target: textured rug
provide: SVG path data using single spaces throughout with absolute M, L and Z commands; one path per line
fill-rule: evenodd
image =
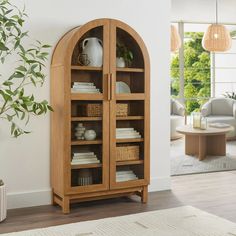
M 236 141 L 232 141 L 228 142 L 226 147 L 227 153 L 225 157 L 221 156 L 208 156 L 205 160 L 201 161 L 199 161 L 197 157 L 193 156 L 185 155 L 185 148 L 184 139 L 178 139 L 180 140 L 172 141 L 171 144 L 171 174 L 172 176 L 198 173 L 202 173 L 222 171 L 236 170 Z
M 33 230 L 29 231 L 23 231 L 18 233 L 4 234 L 2 235 L 15 236 L 102 236 L 106 235 L 111 236 L 162 236 L 236 236 L 236 224 L 219 217 L 189 206 L 180 207 L 171 209 L 155 211 L 119 217 L 109 218 L 99 220 L 83 222 Z

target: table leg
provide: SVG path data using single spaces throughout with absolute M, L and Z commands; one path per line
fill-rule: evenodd
M 200 135 L 199 138 L 199 148 L 198 155 L 199 155 L 198 157 L 200 161 L 204 159 L 205 159 L 207 152 L 207 137 L 205 136 Z

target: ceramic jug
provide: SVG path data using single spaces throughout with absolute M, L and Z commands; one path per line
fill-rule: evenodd
M 101 67 L 103 63 L 103 52 L 102 41 L 99 39 L 95 37 L 90 37 L 92 38 L 86 38 L 82 43 L 83 54 L 86 54 L 88 58 L 88 66 Z

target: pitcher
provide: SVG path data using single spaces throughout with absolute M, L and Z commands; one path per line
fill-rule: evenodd
M 99 39 L 95 37 L 90 37 L 92 38 L 87 38 L 83 40 L 82 44 L 83 54 L 86 54 L 88 58 L 89 63 L 87 64 L 88 66 L 101 67 L 103 64 L 103 52 L 102 41 Z

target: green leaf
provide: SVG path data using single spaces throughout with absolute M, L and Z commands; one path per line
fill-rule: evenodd
M 5 51 L 9 50 L 9 48 L 5 46 L 1 41 L 0 43 L 0 49 L 1 51 Z

